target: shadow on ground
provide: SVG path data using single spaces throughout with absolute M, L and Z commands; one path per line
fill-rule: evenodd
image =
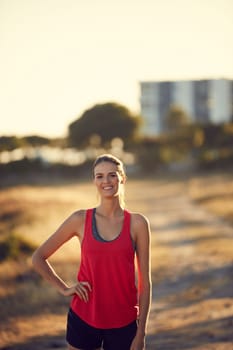
M 153 296 L 155 300 L 162 298 L 170 298 L 170 303 L 168 302 L 166 307 L 163 308 L 164 311 L 167 306 L 168 310 L 172 308 L 172 304 L 176 307 L 183 307 L 202 301 L 202 300 L 224 298 L 233 298 L 233 263 L 225 266 L 209 269 L 199 272 L 190 271 L 189 273 L 186 273 L 175 280 L 170 278 L 165 278 L 160 283 L 156 283 Z
M 205 349 L 207 345 L 217 343 L 225 343 L 225 349 L 229 349 L 233 342 L 233 335 L 232 331 L 233 327 L 233 316 L 231 317 L 221 318 L 216 320 L 212 320 L 190 324 L 189 326 L 177 328 L 173 330 L 170 329 L 166 331 L 159 332 L 154 336 L 148 336 L 148 350 L 158 349 L 159 350 L 175 350 L 192 349 L 198 346 L 201 349 Z
M 40 337 L 31 338 L 26 341 L 26 342 L 15 344 L 11 346 L 2 347 L 1 350 L 45 350 L 60 349 L 64 350 L 67 349 L 64 333 L 56 336 L 46 336 L 44 335 Z
M 232 332 L 233 326 L 233 316 L 219 319 L 206 321 L 204 322 L 193 323 L 188 326 L 160 332 L 155 335 L 147 337 L 147 350 L 177 350 L 192 349 L 197 347 L 205 349 L 207 345 L 220 343 L 225 345 L 225 349 L 229 349 L 233 341 L 233 336 Z M 59 349 L 66 350 L 66 345 L 64 333 L 57 336 L 46 336 L 31 338 L 26 342 L 19 344 L 13 344 L 15 345 L 1 348 L 1 350 L 47 350 Z

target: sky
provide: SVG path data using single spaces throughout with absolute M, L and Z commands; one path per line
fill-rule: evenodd
M 39 135 L 51 138 L 66 136 L 69 124 L 82 115 L 84 111 L 99 103 L 114 102 L 121 103 L 133 112 L 140 113 L 140 81 L 151 81 L 214 78 L 233 78 L 233 0 L 85 0 L 0 0 L 0 136 L 7 135 L 25 136 L 30 135 Z

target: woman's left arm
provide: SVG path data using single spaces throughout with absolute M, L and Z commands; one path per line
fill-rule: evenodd
M 139 312 L 138 327 L 136 335 L 132 343 L 130 350 L 143 350 L 145 346 L 145 340 L 146 330 L 148 319 L 151 302 L 151 258 L 150 254 L 151 244 L 151 235 L 149 222 L 147 218 L 140 214 L 133 214 L 132 227 L 133 234 L 136 245 L 136 251 L 138 270 L 138 282 L 139 304 Z

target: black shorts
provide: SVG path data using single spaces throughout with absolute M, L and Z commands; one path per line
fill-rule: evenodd
M 81 319 L 70 309 L 68 314 L 67 321 L 67 327 L 66 340 L 70 345 L 79 349 L 86 350 L 91 350 L 100 348 L 102 346 L 104 350 L 129 350 L 133 339 L 135 337 L 137 329 L 137 325 L 136 320 L 125 327 L 109 329 L 100 329 L 93 327 L 89 325 Z

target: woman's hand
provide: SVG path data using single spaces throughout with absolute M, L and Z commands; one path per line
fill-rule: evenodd
M 131 350 L 144 350 L 145 348 L 145 337 L 143 336 L 136 335 L 132 342 L 130 349 Z
M 89 298 L 89 292 L 91 292 L 91 287 L 90 283 L 86 281 L 81 281 L 83 282 L 78 282 L 74 285 L 65 289 L 62 294 L 65 296 L 71 296 L 77 294 L 82 301 L 88 302 Z

